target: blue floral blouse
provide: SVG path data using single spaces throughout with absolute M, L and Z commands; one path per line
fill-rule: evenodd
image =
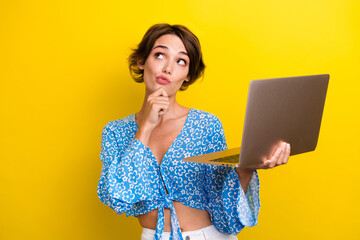
M 198 209 L 207 210 L 210 214 L 212 222 L 219 231 L 229 234 L 237 234 L 245 227 L 256 225 L 260 206 L 259 197 L 259 180 L 256 170 L 252 176 L 245 195 L 236 172 L 233 168 L 206 164 L 183 162 L 182 158 L 224 150 L 227 148 L 222 124 L 216 116 L 200 110 L 190 109 L 185 125 L 166 153 L 160 165 L 159 165 L 151 150 L 134 137 L 138 129 L 134 114 L 119 120 L 111 121 L 104 127 L 102 135 L 102 144 L 100 158 L 103 164 L 97 192 L 101 201 L 120 214 L 126 212 L 126 216 L 135 216 L 147 213 L 158 208 L 158 215 L 155 239 L 160 240 L 164 227 L 164 208 L 169 208 L 171 212 L 171 240 L 183 240 L 173 202 L 178 201 L 187 206 Z

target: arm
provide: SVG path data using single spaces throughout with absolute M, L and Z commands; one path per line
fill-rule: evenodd
M 242 187 L 245 194 L 251 177 L 253 173 L 256 169 L 267 169 L 282 165 L 287 163 L 290 155 L 290 144 L 283 142 L 277 149 L 271 158 L 271 159 L 265 161 L 264 163 L 244 168 L 237 167 L 236 170 L 238 176 Z
M 144 146 L 148 146 L 149 139 L 153 130 L 159 123 L 162 116 L 167 112 L 169 105 L 169 100 L 168 96 L 166 92 L 163 88 L 160 88 L 148 96 L 143 106 L 142 111 L 143 118 L 140 125 L 138 130 L 134 138 L 142 142 Z
M 290 152 L 290 145 L 286 143 L 282 143 L 282 145 L 276 150 L 271 159 L 265 161 L 264 163 L 246 168 L 236 168 L 234 169 L 225 167 L 208 165 L 205 174 L 205 188 L 208 194 L 209 200 L 209 210 L 212 222 L 220 231 L 231 234 L 236 234 L 242 230 L 246 225 L 248 227 L 256 225 L 260 206 L 259 193 L 259 181 L 257 173 L 257 169 L 266 169 L 275 167 L 287 163 Z M 210 149 L 209 147 L 210 152 L 225 150 L 227 148 L 223 128 L 220 121 L 217 118 L 214 122 L 214 127 L 212 131 L 208 136 Z
M 102 134 L 102 144 L 100 158 L 103 164 L 97 191 L 100 199 L 103 203 L 107 205 L 120 214 L 132 208 L 136 202 L 150 198 L 153 193 L 150 182 L 152 181 L 152 176 L 148 174 L 150 166 L 150 162 L 147 156 L 147 150 L 141 142 L 128 136 L 118 139 L 112 129 L 112 123 L 108 123 L 105 127 Z M 128 131 L 128 129 L 124 128 L 124 133 Z
M 102 171 L 98 188 L 98 194 L 101 201 L 113 209 L 119 214 L 127 211 L 133 207 L 135 203 L 145 200 L 152 199 L 159 193 L 157 175 L 154 174 L 156 167 L 156 160 L 147 146 L 152 131 L 159 122 L 161 116 L 167 111 L 169 103 L 168 97 L 164 89 L 160 88 L 148 96 L 143 107 L 143 118 L 140 126 L 134 138 L 129 136 L 129 129 L 122 129 L 121 136 L 116 137 L 110 122 L 104 129 L 102 136 L 102 147 L 100 157 L 103 163 Z
M 245 169 L 237 168 L 235 169 L 240 182 L 240 184 L 245 194 L 246 194 L 249 183 L 254 171 L 255 170 L 249 169 Z
M 206 182 L 205 186 L 208 197 L 209 206 L 208 210 L 210 214 L 212 222 L 218 230 L 230 234 L 237 234 L 245 227 L 256 226 L 260 206 L 259 193 L 259 181 L 257 171 L 254 171 L 249 179 L 246 194 L 241 185 L 237 172 L 232 168 L 212 165 L 208 165 L 206 171 Z
M 215 225 L 218 230 L 230 234 L 236 234 L 242 230 L 245 226 L 253 226 L 257 224 L 257 218 L 260 206 L 259 197 L 259 183 L 258 176 L 256 171 L 246 172 L 246 175 L 238 174 L 235 169 L 228 167 L 210 165 L 206 165 L 205 178 L 205 191 L 207 192 L 208 200 L 208 210 L 210 214 L 212 223 Z M 209 149 L 208 153 L 218 151 L 224 150 L 227 148 L 223 128 L 221 123 L 216 117 L 209 129 L 213 129 L 208 133 L 207 137 L 209 144 Z

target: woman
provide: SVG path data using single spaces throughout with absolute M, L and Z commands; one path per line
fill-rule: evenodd
M 143 105 L 139 112 L 122 119 L 110 122 L 104 128 L 102 138 L 102 148 L 100 156 L 103 166 L 98 188 L 98 195 L 102 202 L 112 208 L 119 214 L 126 212 L 127 216 L 137 216 L 140 224 L 143 228 L 142 239 L 237 239 L 235 235 L 245 226 L 256 226 L 260 204 L 258 194 L 259 184 L 256 168 L 270 168 L 286 163 L 290 153 L 290 145 L 283 142 L 271 159 L 260 165 L 245 169 L 189 163 L 180 160 L 183 158 L 227 149 L 222 125 L 217 117 L 203 111 L 181 106 L 176 100 L 176 95 L 179 90 L 184 90 L 197 79 L 202 76 L 205 67 L 199 42 L 196 36 L 185 27 L 180 25 L 156 24 L 149 29 L 138 46 L 130 56 L 129 61 L 130 72 L 136 81 L 145 83 L 145 95 Z

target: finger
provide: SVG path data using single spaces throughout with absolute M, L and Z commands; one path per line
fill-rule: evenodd
M 285 158 L 283 162 L 283 164 L 286 164 L 287 163 L 290 156 L 291 151 L 291 147 L 289 143 L 287 143 L 286 148 L 286 153 Z
M 164 106 L 162 105 L 167 105 L 167 106 L 171 103 L 167 100 L 158 99 L 155 99 L 151 100 L 149 104 L 151 108 L 153 108 L 158 109 L 159 105 Z
M 152 105 L 156 108 L 159 106 L 165 106 L 163 105 L 168 106 L 170 105 L 170 102 L 169 101 L 159 100 L 154 100 L 152 103 Z
M 165 109 L 161 109 L 158 113 L 160 117 L 161 116 L 165 114 L 168 110 L 168 108 L 163 108 Z
M 169 103 L 158 103 L 154 105 L 154 107 L 155 111 L 160 112 L 164 112 L 162 113 L 166 112 L 169 106 Z
M 277 165 L 282 165 L 284 161 L 286 154 L 286 149 L 287 143 L 285 142 L 284 141 L 281 145 L 281 152 L 278 160 L 277 161 Z
M 149 97 L 147 101 L 149 105 L 150 104 L 155 104 L 159 102 L 160 103 L 164 102 L 168 103 L 170 102 L 168 97 L 158 96 L 151 96 L 153 97 Z
M 267 160 L 262 164 L 264 165 L 261 167 L 259 168 L 266 169 L 270 168 L 271 160 Z
M 169 97 L 168 96 L 168 95 L 166 91 L 164 90 L 166 89 L 160 88 L 161 90 L 161 96 Z
M 149 95 L 149 97 L 152 96 L 150 97 L 157 96 L 164 96 L 164 91 L 166 95 L 167 97 L 167 95 L 164 89 L 160 87 L 161 88 L 159 88 Z
M 271 168 L 275 167 L 276 164 L 280 156 L 282 150 L 280 146 L 276 151 L 272 157 L 270 161 L 272 162 L 269 164 L 269 168 Z
M 152 112 L 158 114 L 160 110 L 162 110 L 167 109 L 170 103 L 168 100 L 168 99 L 155 98 L 148 101 L 148 103 L 146 107 L 147 111 L 146 112 L 150 113 Z
M 156 102 L 158 101 L 165 102 L 169 102 L 169 98 L 168 97 L 160 96 L 152 96 L 150 97 L 149 95 L 147 102 L 148 100 L 148 103 Z

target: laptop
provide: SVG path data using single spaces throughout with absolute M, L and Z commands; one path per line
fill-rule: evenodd
M 187 158 L 182 160 L 184 161 L 238 167 L 246 167 L 261 163 L 271 158 L 274 152 L 282 141 L 290 143 L 291 147 L 291 155 L 299 154 L 315 150 L 317 144 L 329 79 L 329 74 L 304 76 L 281 78 L 254 80 L 250 82 L 245 117 L 241 147 Z

